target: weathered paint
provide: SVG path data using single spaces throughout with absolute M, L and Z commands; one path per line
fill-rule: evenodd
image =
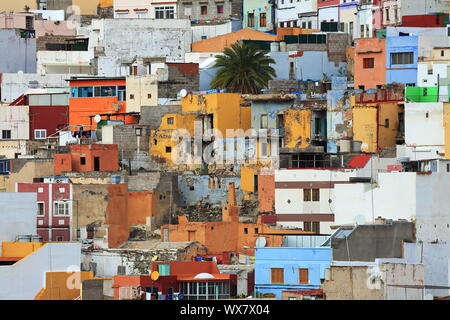
M 204 175 L 178 175 L 178 183 L 180 195 L 179 202 L 180 205 L 185 206 L 194 205 L 199 202 L 207 202 L 213 205 L 221 205 L 226 202 L 229 183 L 235 183 L 237 190 L 236 192 L 238 204 L 242 200 L 241 181 L 239 177 L 219 177 Z
M 198 241 L 206 246 L 209 254 L 219 254 L 225 252 L 242 252 L 246 254 L 253 254 L 253 248 L 256 244 L 256 239 L 261 236 L 265 237 L 267 246 L 281 246 L 285 234 L 311 234 L 300 230 L 272 229 L 267 225 L 264 225 L 259 217 L 257 224 L 245 224 L 239 223 L 239 215 L 234 184 L 231 182 L 228 197 L 228 203 L 222 207 L 222 221 L 218 222 L 189 222 L 186 216 L 178 216 L 178 225 L 164 225 L 161 227 L 162 241 L 170 241 L 174 242 L 187 241 Z M 245 250 L 244 246 L 251 247 Z M 165 236 L 167 231 L 169 238 Z
M 274 176 L 273 172 L 260 172 L 258 175 L 258 194 L 259 212 L 274 212 L 275 198 L 275 183 Z
M 305 148 L 310 145 L 311 137 L 311 126 L 312 110 L 302 109 L 288 109 L 284 111 L 285 135 L 285 148 Z
M 118 163 L 118 146 L 114 144 L 106 145 L 108 144 L 92 144 L 90 145 L 72 145 L 70 148 L 70 153 L 64 154 L 55 154 L 54 160 L 55 170 L 55 174 L 59 175 L 63 172 L 73 171 L 74 172 L 110 171 L 118 171 L 119 168 Z M 95 158 L 99 157 L 99 170 L 95 170 Z M 85 158 L 85 164 L 81 164 L 81 158 Z

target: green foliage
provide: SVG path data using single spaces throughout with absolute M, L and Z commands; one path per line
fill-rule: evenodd
M 229 92 L 247 94 L 258 94 L 263 88 L 267 87 L 268 81 L 272 79 L 276 76 L 276 71 L 269 65 L 276 62 L 268 56 L 267 57 L 265 52 L 261 51 L 255 46 L 251 44 L 240 45 L 236 43 L 230 48 L 225 48 L 223 54 L 216 56 L 216 62 L 213 68 L 220 68 L 211 83 L 211 88 L 216 88 L 227 89 Z

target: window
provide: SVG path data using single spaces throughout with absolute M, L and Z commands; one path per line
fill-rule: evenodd
M 385 126 L 384 124 L 385 128 L 389 128 L 389 119 L 385 119 Z
M 77 96 L 75 96 L 79 98 L 86 97 L 93 97 L 93 87 L 80 87 L 76 88 L 78 89 Z
M 284 283 L 284 269 L 282 268 L 271 268 L 271 283 Z
M 303 189 L 303 200 L 304 202 L 308 202 L 311 201 L 311 189 Z
M 320 234 L 320 222 L 304 222 L 304 231 L 313 232 L 317 234 Z
M 116 86 L 103 86 L 99 87 L 94 87 L 94 96 L 97 97 L 112 97 L 117 96 L 116 93 Z
M 428 94 L 427 95 L 428 91 L 427 93 L 427 88 L 423 88 L 423 95 L 425 98 Z
M 125 101 L 126 99 L 126 86 L 118 86 L 118 101 Z
M 171 153 L 171 147 L 170 146 L 166 146 L 166 153 Z
M 207 13 L 207 6 L 201 6 L 201 15 L 206 15 Z
M 258 234 L 259 233 L 259 229 L 257 228 L 254 229 L 255 234 Z
M 414 53 L 412 52 L 404 52 L 402 53 L 391 53 L 391 64 L 394 65 L 402 65 L 413 64 L 414 62 Z
M 365 69 L 374 68 L 374 58 L 364 58 L 363 61 L 363 68 Z
M 304 268 L 301 268 L 298 270 L 299 274 L 299 283 L 303 284 L 307 284 L 309 283 L 308 274 L 308 269 Z
M 389 21 L 390 20 L 389 15 L 389 8 L 386 8 L 386 21 Z
M 224 13 L 223 6 L 224 5 L 217 5 L 217 13 L 219 14 L 223 14 Z
M 447 166 L 447 172 L 450 172 L 450 164 L 445 165 Z
M 134 94 L 130 94 L 130 100 L 134 100 Z
M 312 29 L 312 21 L 308 21 L 308 29 Z
M 248 228 L 244 228 L 244 234 L 248 234 Z
M 158 267 L 158 272 L 160 275 L 161 276 L 169 276 L 170 274 L 170 265 L 168 264 L 159 264 Z
M 174 11 L 174 7 L 156 7 L 155 10 L 155 19 L 173 19 L 175 18 Z
M 261 128 L 263 129 L 267 129 L 268 127 L 268 118 L 267 114 L 263 114 L 262 116 L 261 114 Z
M 80 157 L 80 165 L 86 165 L 86 158 L 84 157 Z
M 43 202 L 37 202 L 38 207 L 37 216 L 44 216 L 45 214 L 45 203 Z
M 45 139 L 47 137 L 46 130 L 47 129 L 38 129 L 34 130 L 34 135 L 35 139 Z
M 312 189 L 312 201 L 320 201 L 320 189 Z
M 2 130 L 2 139 L 11 139 L 11 130 Z
M 54 202 L 54 216 L 65 216 L 69 215 L 69 203 L 67 202 Z
M 444 50 L 441 50 L 441 56 L 444 57 Z
M 173 117 L 169 117 L 168 119 L 167 117 L 167 124 L 171 124 L 170 125 L 174 124 L 174 118 Z
M 248 27 L 253 27 L 255 26 L 254 19 L 254 13 L 248 13 Z
M 260 13 L 260 27 L 266 27 L 266 13 Z

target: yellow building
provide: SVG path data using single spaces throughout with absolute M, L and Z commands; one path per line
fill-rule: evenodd
M 193 115 L 169 114 L 165 114 L 162 118 L 160 128 L 157 130 L 151 130 L 150 147 L 150 153 L 153 159 L 162 161 L 166 163 L 172 168 L 174 165 L 182 155 L 177 153 L 177 149 L 176 147 L 180 142 L 180 140 L 173 140 L 176 130 L 183 129 L 193 138 L 194 136 L 194 122 L 197 116 Z
M 0 12 L 3 11 L 9 12 L 12 11 L 17 12 L 21 12 L 25 11 L 26 6 L 27 7 L 31 10 L 37 10 L 39 9 L 38 5 L 38 1 L 34 0 L 16 0 L 12 1 L 8 0 L 2 0 L 4 1 L 0 1 Z
M 284 125 L 285 129 L 284 146 L 286 148 L 295 148 L 302 149 L 307 147 L 310 145 L 311 137 L 311 131 L 312 109 L 288 109 L 284 111 Z
M 203 128 L 213 128 L 221 131 L 224 138 L 226 134 L 226 129 L 239 129 L 248 130 L 251 126 L 251 109 L 248 107 L 240 107 L 243 102 L 240 94 L 234 93 L 213 93 L 211 94 L 189 94 L 181 100 L 183 114 L 195 114 L 200 117 L 205 115 L 205 121 L 210 121 L 210 124 L 204 123 L 208 126 Z
M 450 103 L 446 102 L 444 102 L 444 133 L 445 153 L 445 159 L 450 159 Z
M 382 102 L 382 103 L 359 105 L 354 106 L 352 110 L 353 118 L 353 140 L 362 142 L 361 152 L 375 153 L 383 149 L 396 146 L 396 139 L 398 134 L 399 124 L 399 115 L 403 110 L 403 102 Z
M 185 129 L 194 139 L 195 130 L 195 126 L 198 126 L 197 134 L 200 130 L 205 134 L 207 130 L 216 129 L 224 140 L 227 134 L 227 129 L 234 130 L 242 129 L 244 132 L 251 128 L 251 109 L 247 106 L 241 106 L 242 100 L 240 94 L 228 93 L 213 93 L 211 94 L 189 94 L 181 100 L 182 106 L 182 114 L 167 114 L 163 116 L 161 123 L 160 128 L 151 132 L 150 153 L 154 160 L 161 160 L 166 163 L 171 167 L 175 166 L 174 160 L 178 159 L 181 154 L 174 154 L 175 148 L 181 140 L 173 142 L 172 137 L 175 131 L 181 129 Z M 190 158 L 191 162 L 187 164 L 190 169 L 201 168 L 201 163 L 193 163 L 194 159 Z M 191 155 L 194 155 L 194 146 L 191 144 Z M 203 148 L 201 152 L 203 155 Z
M 35 298 L 35 300 L 73 300 L 79 298 L 81 295 L 81 284 L 83 280 L 94 279 L 93 272 L 89 271 L 82 271 L 80 272 L 46 272 L 46 286 L 39 292 Z

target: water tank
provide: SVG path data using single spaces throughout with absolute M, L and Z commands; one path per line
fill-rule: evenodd
M 355 153 L 361 152 L 362 142 L 360 141 L 353 141 L 352 144 L 352 152 L 357 152 Z
M 340 152 L 343 153 L 349 153 L 351 150 L 351 140 L 340 140 Z
M 271 52 L 279 52 L 280 50 L 280 44 L 277 42 L 271 42 L 270 47 Z
M 121 182 L 121 176 L 116 175 L 112 175 L 111 178 L 111 183 L 114 184 L 120 184 Z

